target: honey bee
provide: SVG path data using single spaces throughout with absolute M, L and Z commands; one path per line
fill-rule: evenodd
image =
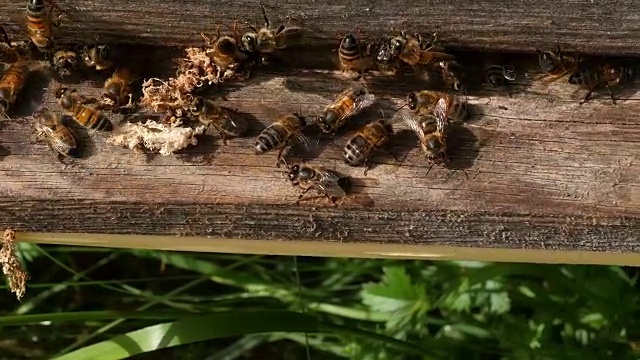
M 456 91 L 460 91 L 463 87 L 465 82 L 465 76 L 461 64 L 454 60 L 449 61 L 443 61 L 439 62 L 439 66 L 441 69 L 441 75 L 443 80 L 448 87 Z
M 346 163 L 351 166 L 358 166 L 364 163 L 364 176 L 368 171 L 368 161 L 374 150 L 382 147 L 391 137 L 394 133 L 392 125 L 384 120 L 379 120 L 366 125 L 351 138 L 347 143 L 344 149 L 344 158 Z
M 400 62 L 415 68 L 419 65 L 426 65 L 434 62 L 445 61 L 449 61 L 455 58 L 453 55 L 445 53 L 442 48 L 434 46 L 435 40 L 435 34 L 432 42 L 426 42 L 419 34 L 411 35 L 403 30 L 400 35 L 388 39 L 380 44 L 375 52 L 375 59 L 384 72 L 394 73 Z
M 485 83 L 495 88 L 502 87 L 507 85 L 509 81 L 515 81 L 517 76 L 515 68 L 511 65 L 494 65 L 485 65 L 484 71 L 485 79 Z
M 244 53 L 241 52 L 238 46 L 237 40 L 232 37 L 221 35 L 220 27 L 218 27 L 216 40 L 213 43 L 206 35 L 202 34 L 201 35 L 209 48 L 205 54 L 211 58 L 217 69 L 217 80 L 220 81 L 229 75 L 228 72 L 232 74 L 238 69 L 241 64 L 247 57 Z
M 77 52 L 70 50 L 57 50 L 54 54 L 51 61 L 53 68 L 55 72 L 60 78 L 64 78 L 70 76 L 76 67 L 77 63 Z
M 2 75 L 0 78 L 0 114 L 6 115 L 15 102 L 18 95 L 25 85 L 29 70 L 29 66 L 27 61 L 19 61 L 10 65 Z
M 15 48 L 13 46 L 4 27 L 0 26 L 0 31 L 7 46 L 5 47 L 4 45 L 0 47 L 0 63 L 11 64 L 17 62 L 22 58 L 22 54 Z
M 367 92 L 365 88 L 361 86 L 356 86 L 347 89 L 338 95 L 333 103 L 326 108 L 323 115 L 317 118 L 317 124 L 324 133 L 335 133 L 343 126 L 344 126 L 349 118 L 359 113 L 364 109 L 372 104 L 375 100 L 375 96 Z
M 192 113 L 197 116 L 199 121 L 204 124 L 212 127 L 217 131 L 218 131 L 223 140 L 223 142 L 226 146 L 228 137 L 237 137 L 243 135 L 248 129 L 248 124 L 246 120 L 238 114 L 227 108 L 216 105 L 213 101 L 200 97 L 196 97 L 192 106 Z
M 367 60 L 364 56 L 361 44 L 357 38 L 352 34 L 346 34 L 343 38 L 338 49 L 338 57 L 341 69 L 351 79 L 355 80 L 361 77 L 366 69 L 369 67 Z
M 404 114 L 403 119 L 408 126 L 419 138 L 422 150 L 430 163 L 429 172 L 434 164 L 444 164 L 448 162 L 447 149 L 447 132 L 449 129 L 449 123 L 447 115 L 448 109 L 446 98 L 440 98 L 435 107 L 433 114 L 425 116 L 421 118 L 411 115 Z
M 132 93 L 131 84 L 137 80 L 138 76 L 137 70 L 130 67 L 118 67 L 110 78 L 107 79 L 103 88 L 102 103 L 109 106 L 120 107 L 124 107 L 131 106 L 132 102 Z
M 97 70 L 103 70 L 111 67 L 114 63 L 114 54 L 112 49 L 107 45 L 96 45 L 90 48 L 84 50 L 83 59 L 87 67 L 91 68 L 95 68 Z
M 40 141 L 44 140 L 47 144 L 58 156 L 71 157 L 70 153 L 76 148 L 76 141 L 72 131 L 63 124 L 60 117 L 45 108 L 35 115 L 36 119 L 35 127 L 36 131 L 36 140 Z
M 460 122 L 470 118 L 470 113 L 466 103 L 459 100 L 456 96 L 442 92 L 423 90 L 422 91 L 410 93 L 407 98 L 407 103 L 409 108 L 419 115 L 428 116 L 432 115 L 440 100 L 444 100 L 444 108 L 446 111 L 445 115 L 449 119 Z
M 254 149 L 254 153 L 258 155 L 269 151 L 278 149 L 279 151 L 277 158 L 276 167 L 282 162 L 286 163 L 282 155 L 285 149 L 295 143 L 300 143 L 308 148 L 309 140 L 302 132 L 306 125 L 305 118 L 297 114 L 290 114 L 281 117 L 275 122 L 262 131 L 258 137 Z
M 542 70 L 545 74 L 542 78 L 545 82 L 549 83 L 557 80 L 575 71 L 577 64 L 575 58 L 563 55 L 559 48 L 556 52 L 550 51 L 539 52 L 538 59 L 539 64 Z
M 314 167 L 298 164 L 294 164 L 290 169 L 288 177 L 293 186 L 297 186 L 304 189 L 295 202 L 296 206 L 309 190 L 314 189 L 318 192 L 323 195 L 335 206 L 337 206 L 336 199 L 345 197 L 351 186 L 351 180 L 347 177 L 342 177 L 330 170 L 320 167 Z
M 606 87 L 614 105 L 616 101 L 611 87 L 630 82 L 634 80 L 634 73 L 633 68 L 620 65 L 610 64 L 596 65 L 585 62 L 581 62 L 577 71 L 571 74 L 568 80 L 570 84 L 578 85 L 589 90 L 584 98 L 580 101 L 581 105 L 590 99 L 593 92 L 598 88 L 602 86 Z
M 264 27 L 258 29 L 248 23 L 248 26 L 251 31 L 242 35 L 241 41 L 243 49 L 254 57 L 258 61 L 262 64 L 268 63 L 268 59 L 273 56 L 275 52 L 301 43 L 304 36 L 304 31 L 301 27 L 280 25 L 275 31 L 270 28 L 270 22 L 266 14 L 266 10 L 262 4 L 259 4 L 264 18 Z
M 52 27 L 59 27 L 61 15 L 56 23 L 51 20 L 51 9 L 46 10 L 44 0 L 29 0 L 26 13 L 27 32 L 28 36 L 39 51 L 44 52 L 49 52 L 53 47 L 54 43 Z
M 97 99 L 89 98 L 79 95 L 75 89 L 74 90 L 64 87 L 62 87 L 56 90 L 55 95 L 61 106 L 66 112 L 70 113 L 75 121 L 82 126 L 86 128 L 101 131 L 109 131 L 113 129 L 113 125 L 104 113 L 98 108 L 94 108 L 86 105 L 99 101 Z

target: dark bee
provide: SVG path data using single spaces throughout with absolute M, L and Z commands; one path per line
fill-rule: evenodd
M 415 114 L 404 114 L 403 118 L 405 122 L 414 133 L 418 136 L 421 146 L 423 152 L 430 163 L 429 171 L 434 164 L 446 164 L 449 160 L 447 154 L 447 132 L 449 129 L 449 123 L 447 115 L 447 101 L 442 97 L 436 104 L 433 115 L 420 117 Z
M 450 61 L 442 61 L 438 63 L 441 69 L 441 75 L 444 82 L 448 87 L 456 91 L 460 91 L 463 87 L 465 83 L 465 75 L 461 65 L 455 59 Z
M 538 56 L 538 60 L 541 70 L 545 73 L 542 78 L 546 82 L 553 82 L 575 71 L 577 63 L 575 58 L 564 55 L 559 48 L 556 52 L 550 51 L 539 52 Z
M 10 65 L 5 71 L 0 78 L 0 114 L 6 115 L 15 102 L 20 92 L 24 87 L 29 71 L 29 66 L 27 61 L 19 61 Z
M 118 67 L 110 78 L 107 79 L 103 88 L 102 103 L 108 106 L 119 107 L 124 107 L 131 106 L 132 102 L 132 93 L 131 84 L 138 79 L 138 74 L 137 70 L 130 67 Z
M 201 35 L 205 40 L 208 47 L 206 54 L 211 58 L 217 69 L 217 80 L 221 81 L 225 78 L 232 76 L 247 57 L 245 54 L 240 51 L 237 40 L 232 37 L 221 35 L 220 28 L 219 26 L 216 39 L 213 43 L 206 35 L 202 34 Z
M 388 73 L 395 73 L 401 62 L 415 68 L 419 65 L 425 65 L 441 61 L 450 61 L 455 58 L 453 55 L 445 53 L 443 49 L 434 46 L 435 36 L 433 41 L 427 43 L 419 34 L 409 35 L 406 31 L 402 31 L 399 36 L 392 37 L 380 44 L 375 52 L 375 59 L 381 70 Z
M 300 201 L 309 190 L 314 189 L 327 198 L 335 206 L 337 206 L 336 199 L 345 197 L 351 186 L 351 180 L 347 177 L 342 177 L 330 170 L 320 167 L 314 167 L 298 164 L 294 164 L 290 169 L 288 177 L 292 185 L 300 187 L 304 190 L 298 197 L 295 203 L 297 206 Z
M 344 126 L 349 118 L 357 114 L 370 105 L 375 101 L 375 96 L 367 92 L 365 88 L 361 86 L 357 86 L 347 89 L 338 95 L 333 103 L 328 106 L 325 110 L 324 115 L 317 118 L 317 124 L 324 133 L 335 133 L 343 126 Z
M 213 128 L 218 131 L 223 140 L 223 142 L 226 146 L 228 137 L 237 137 L 243 135 L 248 129 L 248 123 L 244 118 L 230 109 L 216 105 L 213 101 L 200 97 L 196 97 L 192 106 L 192 113 L 197 116 L 199 121 L 204 124 Z
M 302 28 L 293 26 L 280 25 L 275 31 L 270 28 L 270 22 L 266 14 L 266 10 L 262 4 L 259 4 L 264 18 L 264 27 L 258 29 L 252 25 L 248 25 L 251 31 L 244 34 L 241 39 L 243 50 L 249 53 L 258 61 L 263 64 L 267 63 L 269 58 L 273 56 L 276 52 L 301 43 L 304 36 L 304 32 Z
M 344 149 L 344 158 L 346 163 L 351 166 L 358 166 L 364 163 L 364 176 L 368 171 L 368 161 L 374 150 L 382 147 L 391 137 L 394 133 L 392 125 L 384 120 L 380 120 L 366 125 L 351 138 L 347 143 Z
M 60 16 L 57 22 L 53 22 L 51 18 L 51 9 L 46 10 L 44 0 L 29 0 L 26 12 L 27 33 L 33 44 L 42 52 L 50 52 L 54 45 L 53 34 L 53 26 L 58 27 L 60 22 Z
M 358 39 L 352 34 L 347 34 L 342 40 L 338 49 L 338 58 L 342 72 L 352 79 L 357 79 L 361 77 L 366 69 L 369 67 L 368 60 L 369 58 L 364 57 L 362 46 Z
M 413 92 L 408 95 L 407 100 L 408 107 L 417 114 L 423 116 L 429 116 L 433 114 L 434 110 L 441 99 L 444 100 L 444 108 L 446 111 L 445 115 L 451 120 L 460 121 L 466 120 L 470 117 L 470 113 L 466 103 L 459 100 L 456 96 L 442 92 L 426 90 L 423 90 L 418 92 Z
M 495 88 L 506 86 L 510 82 L 516 80 L 516 72 L 515 68 L 511 65 L 488 65 L 484 67 L 485 83 Z
M 87 67 L 91 68 L 95 68 L 97 70 L 103 70 L 111 67 L 114 63 L 114 59 L 115 55 L 112 49 L 107 45 L 96 45 L 92 47 L 85 50 L 83 55 L 83 59 Z
M 66 112 L 70 113 L 75 121 L 82 126 L 89 129 L 104 131 L 109 131 L 113 129 L 113 125 L 104 113 L 100 109 L 91 107 L 86 105 L 97 102 L 99 100 L 87 98 L 81 95 L 77 94 L 76 90 L 73 90 L 63 87 L 56 90 L 55 95 L 61 106 Z
M 584 98 L 580 101 L 581 105 L 590 99 L 593 92 L 598 88 L 603 86 L 607 88 L 610 97 L 615 105 L 616 100 L 613 94 L 612 87 L 633 81 L 634 77 L 634 72 L 632 68 L 620 65 L 612 64 L 607 64 L 597 65 L 584 61 L 580 63 L 578 70 L 571 74 L 568 80 L 570 84 L 578 85 L 589 90 Z
M 70 153 L 76 148 L 76 141 L 72 131 L 63 124 L 59 116 L 43 108 L 40 113 L 36 114 L 36 121 L 35 125 L 36 133 L 36 140 L 41 141 L 45 141 L 51 150 L 52 149 L 58 156 L 71 157 Z
M 72 50 L 61 50 L 56 51 L 53 56 L 51 60 L 52 65 L 55 72 L 60 78 L 64 78 L 70 76 L 76 67 L 77 65 L 77 53 Z
M 305 117 L 295 114 L 290 114 L 281 117 L 275 122 L 262 131 L 258 137 L 254 149 L 254 153 L 259 155 L 269 151 L 278 149 L 279 151 L 277 158 L 276 167 L 279 167 L 281 162 L 285 162 L 282 154 L 286 148 L 296 143 L 300 143 L 307 147 L 309 143 L 308 139 L 302 132 L 306 125 Z
M 7 46 L 0 46 L 0 63 L 11 64 L 17 62 L 22 59 L 22 54 L 15 48 L 13 46 L 4 27 L 0 26 L 0 31 Z

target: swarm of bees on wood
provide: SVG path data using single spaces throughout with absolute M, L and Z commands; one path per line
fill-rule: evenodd
M 61 160 L 72 157 L 79 144 L 72 129 L 64 119 L 69 118 L 77 125 L 97 133 L 120 132 L 109 142 L 135 149 L 146 145 L 167 155 L 188 146 L 198 144 L 193 135 L 202 134 L 204 128 L 215 129 L 224 144 L 236 137 L 244 136 L 251 125 L 237 111 L 223 106 L 205 95 L 206 90 L 231 82 L 241 83 L 252 77 L 256 70 L 282 60 L 304 44 L 306 31 L 303 27 L 288 25 L 272 26 L 263 5 L 259 4 L 264 23 L 260 26 L 248 24 L 244 31 L 234 22 L 229 34 L 218 27 L 214 38 L 201 34 L 203 46 L 186 48 L 184 57 L 177 60 L 176 76 L 166 79 L 152 78 L 142 79 L 142 68 L 122 61 L 117 48 L 106 44 L 75 46 L 58 45 L 56 35 L 63 15 L 54 16 L 52 6 L 46 6 L 44 0 L 28 0 L 24 25 L 29 41 L 13 43 L 4 28 L 0 27 L 4 43 L 0 48 L 0 60 L 5 66 L 0 79 L 0 114 L 8 119 L 36 63 L 35 59 L 44 56 L 47 68 L 61 83 L 81 69 L 111 74 L 104 82 L 100 98 L 87 97 L 67 86 L 59 86 L 54 92 L 60 110 L 43 108 L 33 114 L 35 141 L 46 143 Z M 345 34 L 336 45 L 338 73 L 357 83 L 337 93 L 321 114 L 281 114 L 257 136 L 253 151 L 256 156 L 277 152 L 275 166 L 285 165 L 290 183 L 303 189 L 295 204 L 312 188 L 335 204 L 349 193 L 351 179 L 327 168 L 301 163 L 287 164 L 284 153 L 296 146 L 311 147 L 309 127 L 316 127 L 321 135 L 333 136 L 344 131 L 347 125 L 378 100 L 360 81 L 371 72 L 391 76 L 411 73 L 440 80 L 442 87 L 410 92 L 391 119 L 384 117 L 362 126 L 344 144 L 343 156 L 346 165 L 363 167 L 366 177 L 372 153 L 383 151 L 401 125 L 414 133 L 429 166 L 449 164 L 448 139 L 457 124 L 465 124 L 473 117 L 464 95 L 472 76 L 456 56 L 439 43 L 437 32 L 428 36 L 401 31 L 380 39 L 365 42 L 353 33 Z M 634 68 L 622 62 L 600 61 L 565 53 L 560 48 L 538 52 L 538 62 L 542 75 L 538 78 L 545 84 L 562 79 L 587 91 L 580 105 L 591 99 L 596 91 L 605 89 L 616 105 L 614 89 L 634 80 Z M 486 60 L 481 66 L 480 83 L 490 88 L 505 88 L 515 83 L 520 75 L 512 63 Z M 132 119 L 142 114 L 161 114 L 160 122 L 135 123 Z M 124 120 L 117 124 L 112 119 L 114 114 L 124 114 Z M 142 89 L 142 97 L 135 102 L 133 92 Z M 185 127 L 189 123 L 198 123 L 198 128 Z

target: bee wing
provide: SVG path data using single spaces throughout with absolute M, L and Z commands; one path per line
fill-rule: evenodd
M 321 176 L 319 181 L 315 183 L 316 188 L 328 195 L 334 197 L 343 197 L 346 195 L 345 190 L 341 187 L 339 183 L 340 177 L 336 174 L 329 171 L 324 170 L 319 172 Z
M 360 96 L 355 100 L 353 108 L 350 114 L 349 115 L 355 114 L 360 112 L 361 111 L 365 108 L 371 105 L 375 102 L 375 95 L 368 93 L 365 94 Z
M 310 149 L 311 148 L 310 144 L 311 144 L 310 140 L 307 136 L 302 133 L 298 133 L 295 137 L 295 141 L 300 144 L 303 145 L 306 149 Z
M 445 99 L 441 98 L 436 105 L 434 110 L 434 114 L 436 121 L 437 131 L 443 132 L 448 124 L 447 113 L 447 103 Z
M 418 136 L 420 140 L 424 139 L 425 135 L 424 130 L 420 123 L 414 114 L 403 113 L 402 115 L 402 119 L 407 126 Z

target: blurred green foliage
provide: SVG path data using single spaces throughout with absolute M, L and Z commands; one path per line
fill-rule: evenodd
M 114 359 L 130 354 L 132 359 L 359 359 L 363 360 L 392 359 L 640 359 L 640 290 L 637 284 L 639 269 L 610 266 L 584 266 L 488 263 L 469 261 L 430 261 L 260 256 L 38 246 L 20 243 L 21 258 L 31 275 L 26 296 L 20 304 L 7 291 L 2 300 L 4 315 L 0 320 L 4 340 L 0 340 L 0 359 L 48 359 L 65 354 L 64 359 L 86 359 L 91 350 L 91 358 Z

